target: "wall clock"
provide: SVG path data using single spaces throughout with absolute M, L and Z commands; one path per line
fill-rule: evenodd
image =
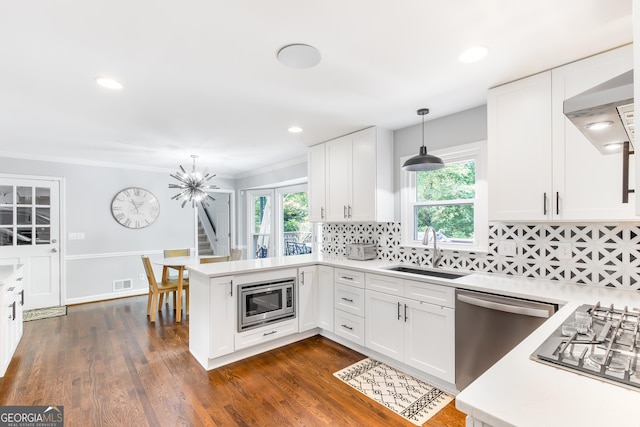
M 138 229 L 146 227 L 154 223 L 159 215 L 160 209 L 159 202 L 155 195 L 149 191 L 141 188 L 131 187 L 122 190 L 116 194 L 111 203 L 111 211 L 113 216 L 116 221 L 127 228 Z

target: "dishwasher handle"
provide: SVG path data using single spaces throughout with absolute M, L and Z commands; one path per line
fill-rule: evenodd
M 489 309 L 533 317 L 549 318 L 550 314 L 548 310 L 519 306 L 491 301 L 488 301 L 478 297 L 474 297 L 462 294 L 458 294 L 457 299 L 462 302 L 473 305 Z

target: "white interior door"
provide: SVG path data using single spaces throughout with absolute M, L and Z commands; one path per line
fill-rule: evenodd
M 60 266 L 60 182 L 56 180 L 41 180 L 21 178 L 0 178 L 0 264 L 6 265 L 18 263 L 24 265 L 25 287 L 25 310 L 61 305 Z

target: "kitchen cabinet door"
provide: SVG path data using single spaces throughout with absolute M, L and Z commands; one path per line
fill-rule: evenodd
M 309 221 L 314 222 L 321 222 L 325 220 L 325 216 L 326 208 L 325 204 L 326 196 L 326 167 L 325 144 L 320 144 L 310 148 L 308 154 L 308 189 Z
M 299 332 L 303 332 L 318 327 L 318 288 L 316 266 L 300 268 L 298 275 L 299 279 L 298 284 L 298 305 L 297 310 L 299 321 Z
M 372 127 L 326 142 L 326 222 L 367 222 L 372 221 L 381 222 L 392 221 L 394 213 L 393 194 L 392 135 L 391 131 Z
M 404 352 L 404 363 L 451 383 L 455 383 L 455 318 L 453 309 L 412 300 L 406 300 L 406 322 L 404 330 L 405 347 Z
M 405 326 L 403 309 L 405 300 L 393 295 L 367 290 L 365 293 L 365 305 L 366 309 L 365 320 L 365 346 L 382 354 L 400 361 L 404 360 L 404 353 L 405 337 L 404 330 Z
M 632 47 L 630 45 L 578 61 L 552 70 L 553 148 L 553 179 L 554 195 L 558 195 L 559 206 L 552 211 L 556 219 L 565 220 L 613 220 L 636 219 L 634 198 L 629 196 L 629 203 L 622 203 L 622 151 L 604 155 L 591 143 L 563 113 L 563 104 L 565 100 L 634 68 Z M 635 163 L 630 162 L 630 174 L 632 181 L 635 171 Z M 629 188 L 634 188 L 635 183 L 631 182 Z
M 489 219 L 493 221 L 516 220 L 542 220 L 549 219 L 551 214 L 552 179 L 551 72 L 549 71 L 491 89 L 488 95 L 488 167 Z
M 322 266 L 318 266 L 317 269 L 318 301 L 318 327 L 328 331 L 333 332 L 334 324 L 334 273 L 332 267 Z
M 233 288 L 233 277 L 229 277 L 211 278 L 210 293 L 210 351 L 209 358 L 216 358 L 234 352 L 234 337 L 236 329 L 236 320 L 237 304 L 236 289 Z M 190 325 L 195 320 L 190 318 Z
M 345 136 L 328 142 L 326 147 L 327 163 L 327 176 L 326 183 L 327 187 L 326 208 L 326 221 L 331 222 L 344 222 L 348 220 L 348 210 L 350 203 L 352 151 L 351 141 L 349 136 Z

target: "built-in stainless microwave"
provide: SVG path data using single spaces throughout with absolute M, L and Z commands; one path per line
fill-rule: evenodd
M 240 285 L 238 295 L 238 331 L 241 332 L 252 328 L 279 321 L 295 317 L 296 313 L 295 306 L 295 297 L 294 293 L 295 285 L 295 277 L 273 281 Z

